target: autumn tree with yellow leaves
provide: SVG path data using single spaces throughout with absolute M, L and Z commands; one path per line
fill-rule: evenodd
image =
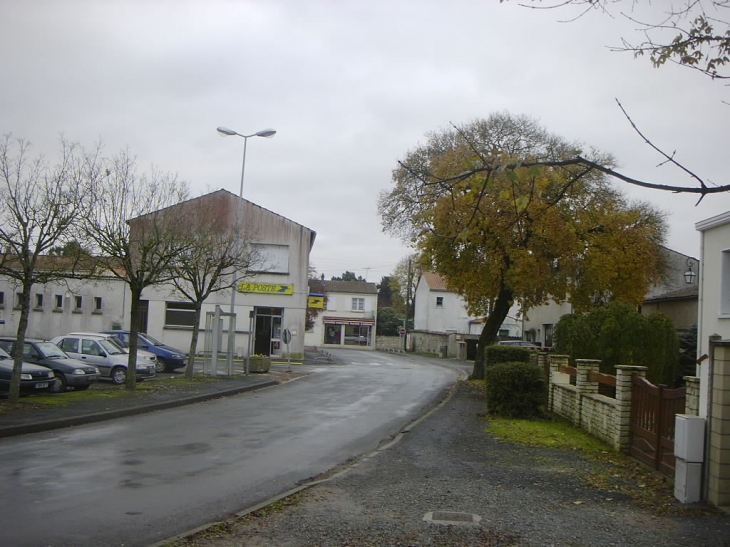
M 577 145 L 550 134 L 532 119 L 503 113 L 428 135 L 428 142 L 410 151 L 393 172 L 393 188 L 379 195 L 379 209 L 384 230 L 412 244 L 420 254 L 422 267 L 445 276 L 449 288 L 464 297 L 471 315 L 488 315 L 479 342 L 473 377 L 483 378 L 482 349 L 494 341 L 511 305 L 516 302 L 524 313 L 551 300 L 558 302 L 570 301 L 577 312 L 616 300 L 639 305 L 652 284 L 661 280 L 664 270 L 661 248 L 667 230 L 663 214 L 648 203 L 632 202 L 613 187 L 604 172 L 584 165 L 541 165 L 577 153 Z M 592 151 L 580 153 L 601 165 L 612 165 L 611 157 Z

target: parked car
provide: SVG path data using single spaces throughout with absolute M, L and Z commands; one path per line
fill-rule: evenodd
M 126 382 L 129 354 L 107 335 L 96 333 L 71 333 L 66 335 L 55 337 L 51 341 L 70 356 L 95 366 L 100 370 L 102 378 L 108 378 L 115 384 L 119 385 Z M 143 359 L 138 355 L 136 366 L 136 376 L 137 380 L 154 377 L 156 373 L 154 361 Z
M 52 386 L 55 381 L 54 372 L 48 368 L 29 363 L 23 362 L 21 370 L 20 387 L 20 391 L 27 393 L 48 391 Z M 9 392 L 13 367 L 13 360 L 7 352 L 0 348 L 0 391 Z
M 496 343 L 499 345 L 518 347 L 523 347 L 527 349 L 532 349 L 537 350 L 542 348 L 531 341 L 517 340 L 503 340 Z
M 72 332 L 71 335 L 88 335 L 102 337 L 112 342 L 123 349 L 125 353 L 129 354 L 129 349 L 114 336 L 106 333 L 100 332 L 86 333 L 88 332 Z M 140 348 L 137 349 L 137 362 L 147 362 L 155 364 L 155 368 L 157 371 L 157 359 L 155 354 Z
M 186 366 L 187 360 L 187 354 L 180 350 L 167 345 L 151 336 L 145 333 L 138 333 L 137 344 L 137 348 L 154 353 L 157 359 L 156 372 L 158 373 L 171 371 Z M 130 344 L 130 331 L 122 330 L 113 330 L 111 331 L 102 331 L 102 333 L 108 334 L 113 336 L 121 342 L 122 347 L 129 348 Z
M 87 389 L 100 378 L 100 370 L 94 366 L 72 358 L 51 342 L 32 339 L 25 339 L 23 351 L 23 361 L 49 368 L 54 371 L 56 380 L 50 391 L 57 393 L 65 392 L 69 386 L 79 391 Z M 17 341 L 13 338 L 0 338 L 0 347 L 5 350 L 8 354 L 12 355 L 14 346 Z

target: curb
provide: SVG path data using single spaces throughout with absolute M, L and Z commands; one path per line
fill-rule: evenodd
M 217 392 L 195 395 L 183 398 L 155 403 L 142 404 L 126 408 L 86 414 L 53 420 L 48 420 L 10 426 L 0 427 L 0 438 L 15 436 L 29 433 L 33 433 L 99 422 L 123 417 L 132 416 L 154 411 L 168 409 L 230 396 L 245 392 L 278 385 L 280 382 L 276 380 L 268 380 L 253 384 Z

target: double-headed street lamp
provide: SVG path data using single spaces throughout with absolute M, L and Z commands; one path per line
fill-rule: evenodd
M 270 129 L 265 129 L 249 135 L 244 135 L 225 127 L 218 127 L 217 130 L 221 136 L 238 136 L 244 138 L 244 144 L 242 166 L 240 188 L 239 193 L 239 197 L 242 198 L 244 180 L 246 156 L 247 144 L 248 139 L 255 136 L 258 137 L 271 138 L 276 134 L 276 130 Z
M 241 134 L 225 127 L 218 127 L 217 130 L 221 136 L 238 136 L 243 138 L 244 142 L 239 198 L 243 198 L 243 190 L 246 160 L 247 142 L 250 137 L 260 137 L 269 138 L 273 137 L 277 132 L 273 129 L 265 129 L 252 134 L 247 135 Z M 231 315 L 235 314 L 235 304 L 237 289 L 237 272 L 234 271 L 233 288 L 231 296 L 230 311 Z M 251 351 L 251 342 L 252 332 L 249 332 L 249 356 Z M 236 224 L 238 224 L 238 216 L 240 205 L 236 209 Z M 248 361 L 245 372 L 248 373 Z

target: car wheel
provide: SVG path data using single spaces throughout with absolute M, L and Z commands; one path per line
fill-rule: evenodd
M 75 385 L 74 390 L 78 391 L 82 391 L 86 390 L 91 386 L 89 384 L 76 386 Z
M 155 369 L 156 373 L 162 373 L 167 371 L 166 363 L 161 360 L 158 358 L 155 362 Z
M 125 369 L 122 367 L 115 367 L 111 372 L 110 377 L 113 384 L 117 385 L 121 385 L 125 383 L 127 374 Z
M 67 383 L 62 373 L 56 373 L 55 380 L 51 385 L 49 389 L 50 393 L 64 393 L 67 389 Z

